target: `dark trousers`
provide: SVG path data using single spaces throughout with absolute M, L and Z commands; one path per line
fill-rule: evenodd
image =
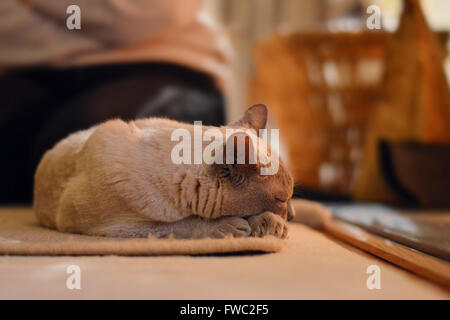
M 215 86 L 211 77 L 203 73 L 172 64 L 158 63 L 97 66 L 58 70 L 46 68 L 29 69 L 0 76 L 0 149 L 2 153 L 0 160 L 0 203 L 31 203 L 34 172 L 42 155 L 58 141 L 75 131 L 88 128 L 93 125 L 111 118 L 120 118 L 126 120 L 154 116 L 165 117 L 185 122 L 202 121 L 206 125 L 223 125 L 225 119 L 224 102 L 222 94 Z

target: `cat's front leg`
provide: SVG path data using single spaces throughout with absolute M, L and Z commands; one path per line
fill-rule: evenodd
M 134 222 L 117 220 L 116 222 L 102 225 L 90 230 L 88 234 L 115 237 L 149 237 L 163 238 L 172 237 L 181 239 L 218 238 L 223 238 L 229 235 L 235 237 L 246 237 L 250 235 L 251 229 L 247 220 L 239 217 L 224 217 L 216 219 L 206 219 L 196 216 L 192 216 L 172 223 L 136 221 Z
M 269 211 L 247 218 L 252 231 L 251 232 L 252 236 L 262 237 L 266 235 L 272 235 L 281 238 L 286 238 L 288 234 L 288 230 L 287 223 L 282 217 L 273 213 Z
M 247 220 L 239 217 L 223 217 L 216 219 L 206 219 L 194 216 L 185 219 L 178 222 L 174 223 L 171 229 L 175 237 L 190 238 L 203 238 L 207 237 L 214 238 L 224 238 L 228 236 L 237 237 L 245 237 L 250 236 L 251 228 Z
M 208 236 L 215 238 L 223 238 L 228 235 L 232 235 L 234 237 L 245 237 L 250 236 L 251 228 L 247 220 L 239 217 L 223 217 L 218 219 L 208 221 Z

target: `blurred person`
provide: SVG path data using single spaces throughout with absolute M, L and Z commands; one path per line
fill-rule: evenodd
M 186 122 L 201 120 L 207 125 L 223 125 L 225 120 L 224 94 L 228 79 L 229 50 L 226 40 L 218 31 L 205 11 L 201 0 L 77 0 L 1 0 L 0 5 L 0 145 L 2 151 L 1 166 L 0 203 L 22 203 L 31 201 L 34 170 L 43 154 L 58 141 L 74 131 L 87 128 L 99 122 L 112 118 L 130 119 L 154 116 L 160 116 Z M 80 9 L 80 29 L 69 30 L 66 23 L 71 14 L 67 7 L 75 3 Z

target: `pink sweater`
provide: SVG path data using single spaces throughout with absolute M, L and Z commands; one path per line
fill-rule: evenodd
M 219 32 L 202 6 L 202 0 L 16 0 L 0 0 L 0 68 L 5 69 L 28 66 L 43 65 L 62 67 L 116 63 L 156 61 L 169 62 L 184 65 L 213 75 L 220 87 L 226 88 L 229 77 L 230 48 L 227 41 Z M 66 19 L 71 15 L 65 12 L 70 4 L 79 5 L 81 12 L 81 30 L 69 30 L 66 25 Z

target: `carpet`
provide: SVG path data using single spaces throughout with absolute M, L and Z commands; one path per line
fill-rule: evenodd
M 0 255 L 0 299 L 246 299 L 430 299 L 450 299 L 448 290 L 337 240 L 329 236 L 298 223 L 291 223 L 289 227 L 290 234 L 281 251 L 275 254 L 223 254 L 201 255 L 153 255 L 131 256 L 104 255 L 19 256 Z M 81 271 L 81 290 L 67 290 L 66 283 L 69 276 L 67 268 L 73 265 L 79 266 Z M 373 265 L 379 266 L 381 273 L 381 290 L 369 290 L 366 285 L 368 278 L 372 275 L 367 273 L 367 268 Z M 9 211 L 15 215 L 26 210 L 31 223 L 31 209 L 27 208 L 16 209 L 0 208 L 0 217 L 4 217 L 4 212 Z M 0 234 L 6 238 L 4 222 L 0 222 L 1 229 Z M 26 231 L 20 239 L 25 240 Z M 57 240 L 56 234 L 51 240 Z M 9 240 L 19 239 L 8 237 Z
M 40 226 L 31 210 L 20 208 L 10 208 L 0 210 L 0 255 L 49 255 L 53 256 L 64 255 L 112 255 L 135 256 L 162 255 L 196 255 L 247 252 L 279 252 L 287 241 L 270 236 L 259 238 L 251 237 L 247 238 L 205 239 L 183 240 L 175 239 L 142 239 L 112 238 L 63 233 Z

